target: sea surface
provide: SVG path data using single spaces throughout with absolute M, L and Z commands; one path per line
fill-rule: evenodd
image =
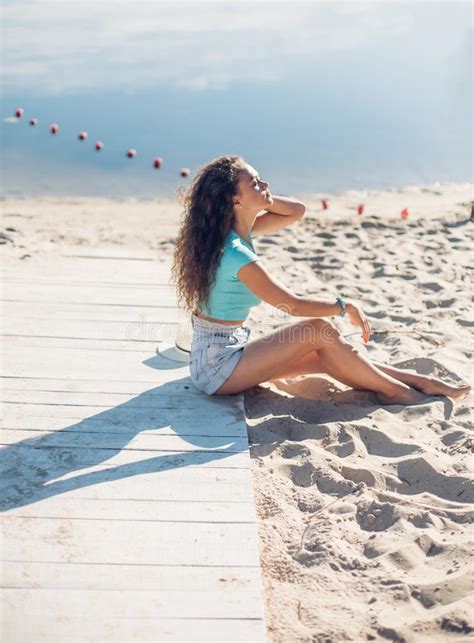
M 472 113 L 472 5 L 468 2 L 296 2 L 292 3 L 146 2 L 55 3 L 57 2 L 5 2 L 2 78 L 2 195 L 70 195 L 149 198 L 174 195 L 179 186 L 188 184 L 199 167 L 222 154 L 240 154 L 260 172 L 274 194 L 286 195 L 352 189 L 386 189 L 403 185 L 472 180 Z M 153 168 L 154 157 L 163 158 L 161 169 Z M 25 109 L 22 119 L 13 116 L 17 107 Z M 60 126 L 55 136 L 48 129 L 53 122 Z M 98 139 L 105 145 L 99 153 L 93 147 Z M 189 177 L 180 177 L 181 167 L 190 169 Z M 78 139 L 80 130 L 89 133 L 85 142 Z M 132 147 L 137 153 L 133 159 L 125 155 Z M 33 128 L 28 122 L 33 117 L 40 121 Z

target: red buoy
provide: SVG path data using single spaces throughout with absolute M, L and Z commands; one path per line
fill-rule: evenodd
M 181 169 L 180 173 L 182 177 L 185 177 L 189 175 L 190 174 L 190 170 L 187 168 L 181 168 Z
M 128 150 L 127 155 L 130 159 L 131 158 L 135 157 L 137 153 L 136 150 L 132 148 Z
M 87 138 L 88 134 L 87 132 L 83 131 L 82 130 L 79 134 L 78 138 L 81 140 L 85 140 Z
M 52 134 L 56 134 L 59 128 L 58 124 L 54 123 L 50 126 L 50 131 Z
M 159 169 L 161 166 L 163 161 L 161 157 L 156 157 L 154 160 L 153 164 L 155 168 Z
M 17 108 L 15 111 L 15 115 L 17 118 L 21 118 L 24 112 L 24 109 L 22 108 Z
M 408 218 L 409 214 L 409 212 L 407 208 L 406 208 L 402 210 L 400 214 L 403 219 Z
M 95 147 L 96 151 L 100 151 L 103 147 L 103 143 L 101 141 L 97 141 L 95 144 Z
M 32 118 L 29 122 L 30 125 L 32 126 L 36 126 L 38 123 L 39 122 L 38 119 L 34 118 Z

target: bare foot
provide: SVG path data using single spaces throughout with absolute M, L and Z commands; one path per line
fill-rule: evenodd
M 432 376 L 426 376 L 422 382 L 416 386 L 417 388 L 427 395 L 442 395 L 454 398 L 458 398 L 469 393 L 471 389 L 471 386 L 466 384 L 455 386 L 457 385 L 450 385 L 443 382 L 439 379 Z
M 424 401 L 425 395 L 406 385 L 406 388 L 400 389 L 392 395 L 384 394 L 386 393 L 376 392 L 377 397 L 380 403 L 384 405 L 396 404 L 403 405 L 409 405 L 418 403 Z

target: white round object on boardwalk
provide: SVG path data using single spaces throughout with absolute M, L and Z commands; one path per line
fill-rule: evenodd
M 156 349 L 157 353 L 166 358 L 175 361 L 188 363 L 190 360 L 190 356 L 193 331 L 191 317 L 180 310 L 179 313 L 179 320 L 176 329 L 176 335 L 175 340 L 170 342 L 164 341 L 159 343 Z
M 186 363 L 190 363 L 190 354 L 187 352 L 177 347 L 175 343 L 163 341 L 158 344 L 156 348 L 156 353 L 161 356 L 172 361 Z

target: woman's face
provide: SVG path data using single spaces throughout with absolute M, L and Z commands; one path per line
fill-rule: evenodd
M 241 209 L 254 210 L 259 211 L 265 209 L 265 207 L 273 202 L 269 189 L 269 183 L 261 179 L 257 171 L 251 165 L 246 164 L 245 168 L 240 172 L 239 181 L 239 192 L 234 198 L 234 203 L 240 203 Z

